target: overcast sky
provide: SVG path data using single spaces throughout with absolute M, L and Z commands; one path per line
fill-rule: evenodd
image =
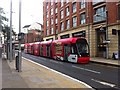
M 24 25 L 28 25 L 31 24 L 35 22 L 39 22 L 39 23 L 43 24 L 43 0 L 21 0 L 22 2 L 22 8 L 21 15 L 22 13 L 21 20 L 21 29 Z M 12 5 L 13 5 L 12 9 L 13 13 L 12 15 L 13 15 L 12 19 L 12 23 L 14 30 L 14 31 L 18 33 L 19 31 L 19 0 L 12 0 Z M 0 0 L 0 7 L 4 8 L 5 14 L 6 12 L 6 17 L 9 18 L 10 18 L 10 0 Z

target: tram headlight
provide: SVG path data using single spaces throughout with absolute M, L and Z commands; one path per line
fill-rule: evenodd
M 82 56 L 80 55 L 79 55 L 80 57 Z

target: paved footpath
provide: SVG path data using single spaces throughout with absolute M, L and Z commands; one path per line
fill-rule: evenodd
M 9 68 L 8 64 L 6 60 L 2 60 L 2 88 L 28 88 L 28 86 L 26 82 L 25 83 L 23 79 L 19 74 L 19 73 L 14 70 L 16 69 L 10 69 L 10 66 Z
M 2 89 L 2 48 L 0 46 L 0 90 Z
M 88 90 L 89 89 L 91 90 L 92 88 L 86 84 L 82 82 L 74 80 L 68 77 L 67 77 L 55 72 L 41 66 L 37 64 L 24 59 L 22 59 L 22 72 L 17 72 L 15 69 L 15 60 L 14 60 L 11 62 L 4 60 L 2 64 L 3 64 L 3 85 L 2 83 L 3 88 L 84 88 Z

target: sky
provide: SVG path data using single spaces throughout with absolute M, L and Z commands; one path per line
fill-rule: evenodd
M 29 25 L 36 22 L 43 24 L 43 0 L 21 0 L 22 3 L 20 4 L 22 5 L 21 8 L 21 28 L 25 26 L 25 25 Z M 19 0 L 12 0 L 12 12 L 13 10 L 12 17 L 12 22 L 13 28 L 16 33 L 19 33 Z M 6 13 L 5 16 L 9 19 L 9 21 L 7 24 L 10 26 L 10 19 L 8 18 L 10 18 L 10 0 L 0 0 L 0 7 L 1 7 L 3 8 L 5 13 Z

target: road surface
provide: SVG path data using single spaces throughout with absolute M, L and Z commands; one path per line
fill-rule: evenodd
M 23 58 L 24 57 L 31 60 L 48 67 L 64 74 L 72 77 L 76 79 L 84 82 L 96 89 L 99 90 L 108 89 L 109 87 L 109 90 L 115 90 L 119 88 L 120 90 L 120 86 L 118 85 L 120 82 L 118 77 L 118 73 L 119 69 L 118 71 L 119 68 L 117 67 L 104 65 L 92 63 L 91 62 L 87 64 L 79 64 L 64 62 L 51 59 L 37 56 L 35 56 L 27 54 L 23 54 Z

